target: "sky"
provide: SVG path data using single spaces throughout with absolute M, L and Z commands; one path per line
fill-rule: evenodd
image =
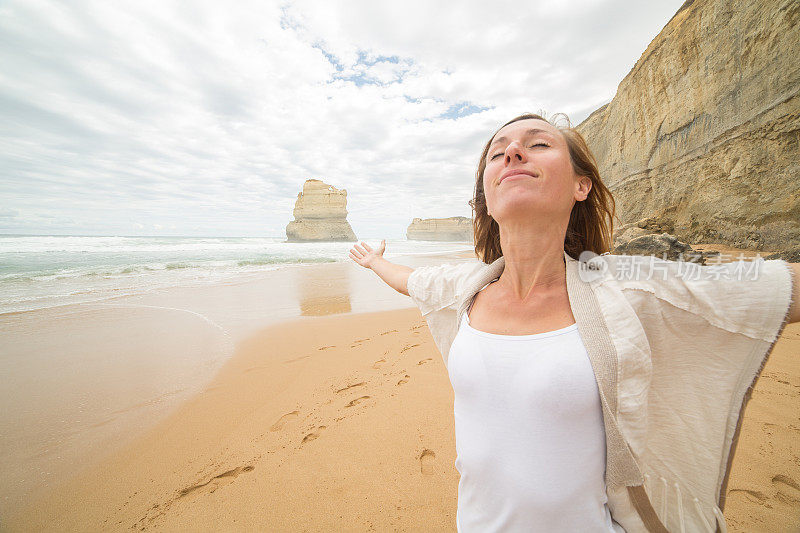
M 614 97 L 616 89 L 650 43 L 679 8 L 684 0 L 566 0 L 515 2 L 349 1 L 231 2 L 147 0 L 107 2 L 0 1 L 0 225 L 0 234 L 283 237 L 303 182 L 311 177 L 347 191 L 348 219 L 358 238 L 403 238 L 411 219 L 471 215 L 470 201 L 481 147 L 504 121 L 524 112 L 565 113 L 574 126 Z

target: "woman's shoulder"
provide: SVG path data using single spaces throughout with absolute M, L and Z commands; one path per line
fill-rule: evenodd
M 421 266 L 414 269 L 410 276 L 414 278 L 417 282 L 425 283 L 446 284 L 459 285 L 479 275 L 490 266 L 479 260 L 475 259 L 456 263 L 451 262 L 434 265 Z
M 410 273 L 407 286 L 409 295 L 424 312 L 451 306 L 461 297 L 468 286 L 478 279 L 485 275 L 490 266 L 479 260 L 470 260 L 462 262 L 454 263 L 453 262 L 419 267 Z

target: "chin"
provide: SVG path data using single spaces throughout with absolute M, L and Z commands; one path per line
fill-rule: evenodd
M 522 216 L 529 216 L 531 212 L 543 212 L 552 211 L 553 205 L 542 201 L 542 199 L 533 195 L 521 194 L 514 198 L 510 198 L 500 206 L 492 211 L 497 214 L 497 218 L 516 218 Z

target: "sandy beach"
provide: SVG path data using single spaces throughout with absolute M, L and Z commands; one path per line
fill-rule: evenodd
M 204 391 L 130 446 L 66 483 L 10 524 L 14 530 L 257 530 L 453 530 L 457 482 L 452 414 L 452 394 L 442 361 L 416 308 L 406 310 L 312 318 L 269 327 L 245 343 Z
M 371 272 L 349 261 L 289 266 L 261 273 L 241 275 L 223 282 L 196 286 L 178 286 L 108 299 L 30 311 L 0 314 L 0 337 L 4 340 L 0 368 L 4 383 L 0 393 L 0 471 L 0 525 L 27 503 L 36 500 L 55 486 L 131 442 L 203 390 L 242 343 L 266 327 L 298 318 L 394 310 L 410 306 L 410 300 L 384 284 Z M 392 260 L 410 266 L 467 260 L 453 255 L 422 255 L 396 256 Z
M 766 338 L 759 325 L 775 323 L 780 309 L 749 304 L 741 285 L 647 284 L 671 270 L 647 259 L 679 259 L 683 281 L 766 279 L 757 261 L 771 256 L 800 261 L 800 112 L 800 0 L 749 2 L 674 0 L 655 2 L 518 2 L 508 17 L 494 3 L 394 2 L 118 2 L 0 1 L 0 110 L 0 532 L 245 531 L 458 531 L 472 509 L 499 519 L 500 529 L 585 530 L 607 517 L 600 474 L 605 466 L 612 519 L 637 510 L 652 531 L 652 512 L 670 527 L 724 521 L 719 533 L 800 533 L 800 321 L 783 328 L 780 339 Z M 444 348 L 460 325 L 446 317 L 479 282 L 489 288 L 473 316 L 476 338 L 537 328 L 531 339 L 496 339 L 489 349 L 459 351 L 449 374 L 425 318 Z M 573 257 L 614 254 L 580 270 L 567 295 L 559 267 L 564 246 Z M 476 246 L 487 261 L 505 255 L 505 276 L 483 280 Z M 733 352 L 775 340 L 767 359 L 735 358 Z M 786 288 L 786 278 L 776 275 L 774 284 L 749 284 L 767 301 Z M 406 272 L 434 266 L 412 280 L 413 299 L 401 291 Z M 645 490 L 617 491 L 619 484 L 640 482 Z M 718 471 L 723 493 L 708 488 Z M 623 253 L 643 254 L 644 266 Z
M 314 299 L 315 313 L 272 324 L 246 336 L 203 388 L 181 403 L 162 420 L 112 452 L 51 486 L 2 523 L 9 531 L 177 531 L 262 530 L 285 531 L 455 531 L 458 474 L 454 466 L 453 395 L 443 361 L 417 308 L 410 307 L 372 312 L 342 312 L 342 301 Z M 800 323 L 786 327 L 758 381 L 746 413 L 730 479 L 725 514 L 731 531 L 794 531 L 800 527 Z

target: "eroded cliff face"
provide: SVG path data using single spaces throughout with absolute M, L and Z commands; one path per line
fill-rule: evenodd
M 472 219 L 465 217 L 451 217 L 447 218 L 434 218 L 428 219 L 414 218 L 407 230 L 407 240 L 413 240 L 441 241 L 462 242 L 471 242 L 473 237 Z
M 602 178 L 614 194 L 622 224 L 652 216 L 674 229 L 674 235 L 687 242 L 719 242 L 756 250 L 800 247 L 800 28 L 800 3 L 795 0 L 750 1 L 746 0 L 688 0 L 653 41 L 621 83 L 613 100 L 593 113 L 577 127 L 596 156 Z
M 340 190 L 319 180 L 309 179 L 304 183 L 302 192 L 298 193 L 293 214 L 295 219 L 286 226 L 287 242 L 329 241 L 356 241 L 357 239 L 351 227 L 346 219 L 347 213 L 346 207 L 347 193 L 344 189 Z

